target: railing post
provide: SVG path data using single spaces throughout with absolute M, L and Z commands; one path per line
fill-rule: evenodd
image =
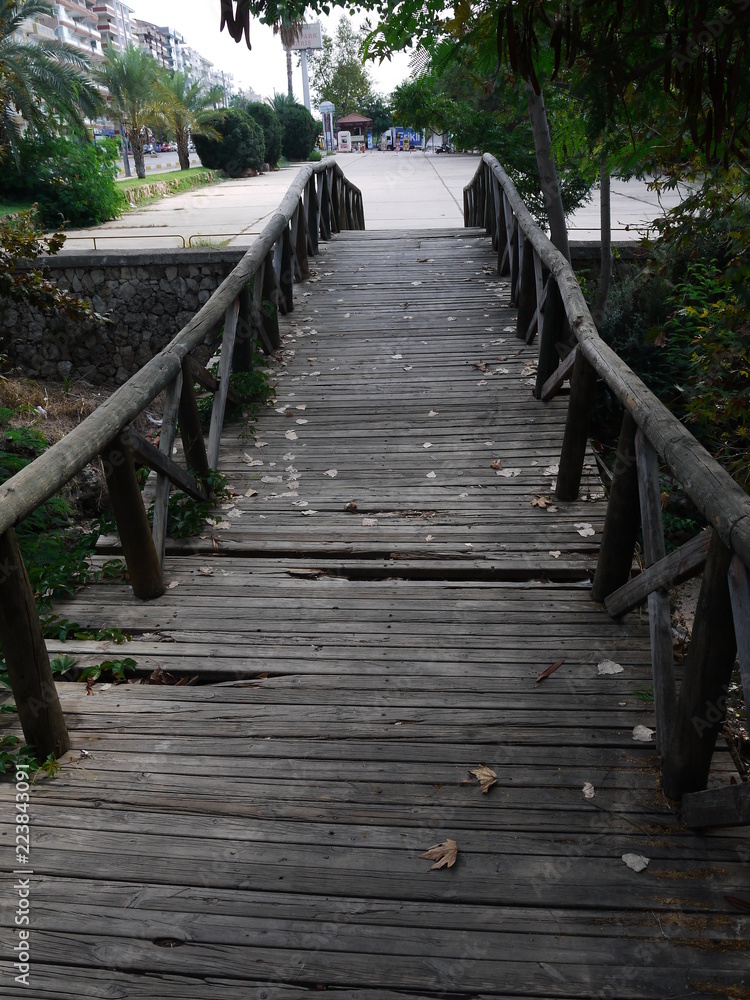
M 594 601 L 600 602 L 629 580 L 640 522 L 640 508 L 635 446 L 637 426 L 630 413 L 626 411 L 623 416 L 605 521 L 591 596 Z
M 293 219 L 293 235 L 295 247 L 295 280 L 301 281 L 309 277 L 308 243 L 306 217 L 303 200 L 301 198 Z
M 279 281 L 279 289 L 285 313 L 293 312 L 294 306 L 294 264 L 291 238 L 288 225 L 282 233 L 281 255 Z
M 307 228 L 308 250 L 313 257 L 318 253 L 319 239 L 318 202 L 315 179 L 315 175 L 312 174 L 306 188 L 307 198 L 306 210 L 307 218 Z
M 534 259 L 536 254 L 530 241 L 526 239 L 524 248 L 520 279 L 520 288 L 517 303 L 518 307 L 516 333 L 517 338 L 526 340 L 528 329 L 534 317 L 537 305 L 536 298 L 535 267 Z
M 524 245 L 524 236 L 523 231 L 515 218 L 513 219 L 513 230 L 510 241 L 512 248 L 510 259 L 510 294 L 509 305 L 513 307 L 517 306 Z
M 8 528 L 0 537 L 0 641 L 21 725 L 26 742 L 34 747 L 39 761 L 44 760 L 51 754 L 57 759 L 70 749 L 70 741 L 55 685 L 30 582 L 13 528 Z
M 183 378 L 179 409 L 179 428 L 187 467 L 193 471 L 198 478 L 203 478 L 208 475 L 209 469 L 203 432 L 193 382 L 192 371 L 190 358 L 186 358 L 182 366 Z
M 569 501 L 577 498 L 581 479 L 596 381 L 596 372 L 578 347 L 571 379 L 571 387 L 557 482 L 556 495 L 560 500 Z
M 320 218 L 319 227 L 320 237 L 324 240 L 329 240 L 331 235 L 330 220 L 330 203 L 329 190 L 327 176 L 327 171 L 322 171 L 318 176 L 320 181 L 319 188 Z
M 485 230 L 488 234 L 492 234 L 493 230 L 493 214 L 491 200 L 492 182 L 493 176 L 489 165 L 485 164 L 484 174 L 483 195 L 483 222 Z
M 539 341 L 537 376 L 534 394 L 537 399 L 541 399 L 543 386 L 559 366 L 560 360 L 556 345 L 562 340 L 565 326 L 565 313 L 559 288 L 551 274 L 547 282 L 547 288 L 544 306 L 542 325 Z
M 273 350 L 279 349 L 281 343 L 278 317 L 279 305 L 279 296 L 275 273 L 273 266 L 273 250 L 266 255 L 262 281 L 262 298 L 261 313 L 263 326 Z
M 673 727 L 676 708 L 676 694 L 671 622 L 668 593 L 662 589 L 657 589 L 648 594 L 648 605 L 654 691 L 654 710 L 656 722 L 657 742 L 660 752 L 664 755 Z M 648 567 L 664 558 L 666 550 L 663 530 L 661 501 L 659 483 L 659 465 L 656 451 L 641 429 L 637 429 L 635 439 L 636 456 L 645 563 Z
M 130 449 L 122 438 L 117 438 L 103 450 L 101 455 L 112 508 L 134 595 L 142 600 L 148 600 L 161 596 L 165 590 L 160 560 L 155 548 Z
M 235 339 L 235 343 L 232 360 L 232 372 L 249 372 L 252 368 L 254 333 L 252 323 L 252 302 L 248 283 L 240 292 L 238 296 L 239 307 Z
M 662 783 L 663 791 L 669 798 L 678 799 L 687 792 L 700 791 L 706 787 L 717 736 L 726 712 L 727 693 L 737 650 L 728 580 L 728 572 L 732 556 L 731 552 L 714 530 L 707 559 L 696 610 L 691 641 L 687 655 L 674 724 L 663 762 Z
M 333 231 L 337 233 L 340 232 L 340 194 L 339 190 L 340 184 L 340 179 L 334 168 L 330 170 L 331 179 L 331 205 L 333 221 Z

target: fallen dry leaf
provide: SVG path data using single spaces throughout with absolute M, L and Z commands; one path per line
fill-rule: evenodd
M 609 659 L 606 659 L 598 664 L 598 673 L 600 676 L 618 674 L 623 672 L 623 667 L 619 664 Z
M 430 410 L 428 414 L 429 417 L 432 417 L 438 415 L 439 411 L 434 410 Z
M 550 550 L 548 553 L 551 557 L 556 559 L 560 557 L 561 553 L 561 550 Z
M 650 859 L 646 857 L 632 853 L 627 853 L 622 856 L 622 861 L 632 870 L 636 872 L 642 871 L 648 866 Z
M 561 666 L 564 662 L 564 658 L 560 658 L 555 662 L 539 674 L 536 679 L 536 683 L 538 683 L 544 679 L 549 676 Z
M 423 448 L 425 449 L 429 449 L 432 447 L 432 443 L 430 442 L 426 442 L 423 444 Z
M 366 517 L 362 519 L 362 526 L 377 526 L 379 521 L 375 518 L 370 518 Z
M 591 536 L 595 534 L 595 531 L 590 523 L 584 522 L 578 522 L 573 524 L 579 534 L 583 537 Z
M 298 436 L 295 431 L 291 430 L 285 432 L 285 438 L 288 440 L 297 440 Z
M 336 478 L 337 474 L 338 474 L 336 469 L 329 469 L 324 472 L 324 475 L 330 478 Z
M 595 796 L 595 791 L 594 786 L 590 782 L 586 782 L 582 789 L 583 794 L 585 799 L 593 799 Z
M 472 365 L 473 368 L 481 372 L 488 372 L 488 365 L 484 362 L 479 362 L 481 363 L 476 363 Z
M 530 504 L 541 509 L 547 509 L 553 504 L 553 500 L 549 497 L 541 494 L 532 497 Z
M 502 461 L 499 459 L 494 459 L 490 464 L 491 469 L 500 470 L 503 468 Z
M 432 471 L 426 474 L 426 478 L 430 478 L 432 479 L 436 478 L 436 472 Z
M 435 861 L 429 870 L 431 871 L 446 867 L 451 867 L 456 863 L 458 849 L 457 844 L 453 839 L 446 839 L 446 841 L 434 846 L 418 857 Z
M 632 735 L 633 740 L 641 742 L 650 742 L 653 740 L 654 730 L 642 725 L 638 725 L 634 727 Z
M 436 537 L 432 534 L 427 534 L 429 535 L 425 536 L 425 541 L 429 541 L 434 540 L 434 537 Z
M 497 783 L 497 776 L 496 772 L 484 764 L 480 764 L 477 768 L 469 770 L 469 774 L 475 776 L 480 783 L 482 793 L 487 794 L 490 788 Z
M 167 589 L 174 589 L 179 586 L 179 582 L 177 581 L 172 581 L 167 585 Z
M 506 469 L 496 470 L 496 475 L 505 478 L 514 478 L 520 475 L 522 470 L 519 468 L 508 468 Z
M 198 573 L 203 576 L 209 577 L 214 575 L 214 569 L 209 566 L 202 566 L 198 568 Z
M 353 501 L 346 503 L 343 509 L 347 512 L 353 513 L 357 511 L 357 503 Z
M 254 489 L 250 488 L 244 493 L 245 497 L 251 497 L 256 496 L 258 495 L 258 491 Z

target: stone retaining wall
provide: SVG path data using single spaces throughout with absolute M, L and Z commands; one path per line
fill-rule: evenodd
M 109 317 L 110 323 L 98 324 L 71 320 L 64 316 L 45 316 L 27 307 L 0 301 L 0 349 L 8 355 L 10 367 L 33 378 L 83 378 L 94 384 L 123 383 L 158 352 L 188 323 L 243 255 L 243 250 L 186 249 L 177 251 L 136 251 L 64 254 L 44 260 L 43 273 L 58 286 L 90 299 L 96 311 Z M 209 342 L 202 353 L 204 361 L 211 353 Z

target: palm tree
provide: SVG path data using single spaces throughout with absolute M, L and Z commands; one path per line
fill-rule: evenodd
M 104 104 L 98 90 L 88 79 L 90 59 L 74 47 L 56 39 L 25 40 L 20 30 L 23 22 L 40 17 L 54 15 L 54 8 L 44 0 L 0 0 L 0 160 L 7 151 L 18 161 L 18 144 L 26 126 L 41 135 L 56 130 L 55 119 L 70 129 L 83 132 L 86 119 L 96 119 Z
M 273 27 L 274 34 L 280 34 L 282 43 L 286 53 L 287 78 L 288 88 L 288 96 L 293 99 L 293 87 L 291 47 L 294 43 L 304 22 L 301 20 L 288 20 L 285 14 L 280 23 L 275 24 Z
M 109 91 L 109 111 L 129 141 L 132 149 L 137 176 L 142 179 L 146 176 L 143 148 L 146 140 L 146 128 L 150 125 L 163 125 L 166 121 L 168 102 L 163 90 L 163 71 L 151 55 L 130 44 L 121 53 L 111 47 L 107 49 L 105 60 L 94 72 L 95 79 Z
M 216 120 L 216 109 L 223 99 L 223 89 L 219 86 L 208 89 L 202 81 L 190 82 L 183 72 L 176 72 L 162 82 L 166 101 L 165 117 L 176 144 L 181 170 L 189 170 L 189 143 L 191 134 L 200 134 L 217 141 L 222 138 L 211 124 L 211 119 Z

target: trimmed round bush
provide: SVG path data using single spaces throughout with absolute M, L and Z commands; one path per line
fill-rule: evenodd
M 304 106 L 295 105 L 284 111 L 282 118 L 283 131 L 282 148 L 283 155 L 290 160 L 303 161 L 307 159 L 314 146 L 316 135 L 316 121 Z
M 219 140 L 196 133 L 193 137 L 197 153 L 203 165 L 212 169 L 219 169 L 231 177 L 240 177 L 252 170 L 261 170 L 265 159 L 265 142 L 262 127 L 244 111 L 230 108 L 217 113 L 209 119 L 209 123 L 222 136 Z
M 272 167 L 277 164 L 281 155 L 283 130 L 282 124 L 276 112 L 268 105 L 257 102 L 247 103 L 243 109 L 263 130 L 265 146 L 265 159 Z

